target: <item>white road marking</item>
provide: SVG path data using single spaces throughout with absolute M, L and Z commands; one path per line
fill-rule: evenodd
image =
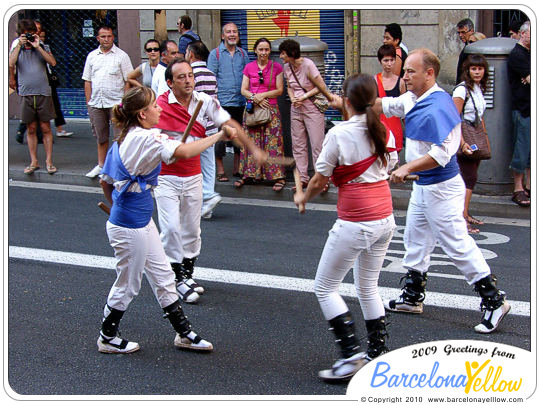
M 196 269 L 197 279 L 209 281 L 276 289 L 313 293 L 313 280 L 301 278 L 243 272 L 221 269 L 198 267 Z M 110 257 L 68 252 L 13 246 L 9 246 L 9 257 L 13 258 L 46 262 L 74 266 L 92 267 L 102 269 L 115 269 L 115 259 Z M 479 311 L 479 298 L 474 296 L 443 293 L 429 291 L 425 301 L 425 305 L 456 309 Z M 530 317 L 530 303 L 522 301 L 509 301 L 512 309 L 510 314 Z M 378 287 L 383 300 L 396 298 L 400 294 L 400 290 L 396 288 Z M 354 285 L 350 283 L 343 283 L 339 291 L 343 296 L 356 297 Z
M 78 192 L 96 194 L 102 194 L 102 189 L 98 187 L 81 186 L 50 183 L 39 183 L 10 180 L 9 186 L 40 189 Z M 275 200 L 223 197 L 222 203 L 227 204 L 258 206 L 297 209 L 293 202 Z M 531 220 L 481 216 L 476 217 L 488 224 L 527 227 L 531 226 Z M 336 208 L 335 204 L 308 203 L 307 208 L 308 211 L 320 211 L 335 212 Z M 393 214 L 397 217 L 404 217 L 406 212 L 402 210 L 395 210 Z

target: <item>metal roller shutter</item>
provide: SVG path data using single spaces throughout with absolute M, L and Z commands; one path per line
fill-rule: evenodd
M 299 35 L 318 39 L 327 43 L 328 49 L 325 53 L 325 80 L 327 85 L 332 92 L 339 92 L 345 76 L 344 14 L 344 10 L 221 10 L 221 23 L 233 22 L 239 27 L 241 45 L 249 54 L 251 60 L 256 59 L 252 50 L 254 42 L 261 37 L 265 37 L 272 41 L 282 37 Z M 342 117 L 336 110 L 329 109 L 325 115 L 334 119 Z

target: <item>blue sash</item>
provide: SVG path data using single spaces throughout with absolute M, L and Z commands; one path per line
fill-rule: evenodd
M 406 137 L 415 140 L 433 143 L 440 146 L 455 126 L 462 122 L 460 117 L 450 95 L 445 92 L 438 91 L 431 94 L 427 97 L 419 102 L 409 111 L 405 117 L 405 131 Z M 439 166 L 432 169 L 415 173 L 419 175 L 419 179 L 416 184 L 422 185 L 433 184 L 442 182 L 454 177 L 459 173 L 459 168 L 455 154 L 445 167 Z
M 161 163 L 150 174 L 134 176 L 129 173 L 123 164 L 119 155 L 119 147 L 117 142 L 114 143 L 107 154 L 106 160 L 101 173 L 106 174 L 117 181 L 128 180 L 122 187 L 120 191 L 114 189 L 112 194 L 113 202 L 109 221 L 115 225 L 130 228 L 140 228 L 146 226 L 149 222 L 152 216 L 153 210 L 153 201 L 150 189 L 146 189 L 147 184 L 154 185 L 158 184 L 157 178 L 161 169 Z M 127 191 L 134 182 L 138 182 L 141 192 L 131 192 Z

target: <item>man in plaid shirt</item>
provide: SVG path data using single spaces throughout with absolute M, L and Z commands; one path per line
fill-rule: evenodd
M 98 30 L 97 39 L 99 43 L 99 47 L 88 54 L 85 64 L 82 77 L 84 84 L 85 96 L 93 133 L 97 140 L 98 164 L 85 176 L 93 178 L 99 175 L 104 163 L 109 144 L 109 135 L 111 112 L 113 106 L 120 103 L 124 93 L 128 88 L 128 73 L 133 70 L 132 64 L 128 55 L 114 44 L 114 38 L 113 29 L 109 26 L 101 26 Z

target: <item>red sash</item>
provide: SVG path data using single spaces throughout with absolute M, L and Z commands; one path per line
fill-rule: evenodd
M 403 133 L 402 126 L 400 118 L 396 117 L 387 117 L 383 114 L 380 114 L 380 119 L 392 132 L 394 136 L 396 145 L 396 149 L 399 153 L 403 147 Z M 378 94 L 381 98 L 386 96 L 382 81 L 382 73 L 376 74 L 376 78 L 378 89 Z
M 350 165 L 344 165 L 336 166 L 331 177 L 332 182 L 334 183 L 336 187 L 339 187 L 358 177 L 366 171 L 377 159 L 378 155 L 375 154 L 365 159 Z M 386 123 L 382 122 L 386 129 L 386 142 L 388 142 L 390 135 L 389 128 Z M 394 151 L 397 149 L 387 147 L 388 152 Z
M 158 97 L 157 103 L 162 109 L 159 122 L 156 126 L 157 128 L 168 131 L 183 132 L 186 128 L 191 116 L 186 108 L 177 103 L 169 104 L 168 99 L 170 90 Z M 187 159 L 178 159 L 175 163 L 168 165 L 163 163 L 160 175 L 173 175 L 181 177 L 186 177 L 201 174 L 200 155 Z M 205 127 L 196 120 L 190 132 L 191 137 L 205 138 Z

